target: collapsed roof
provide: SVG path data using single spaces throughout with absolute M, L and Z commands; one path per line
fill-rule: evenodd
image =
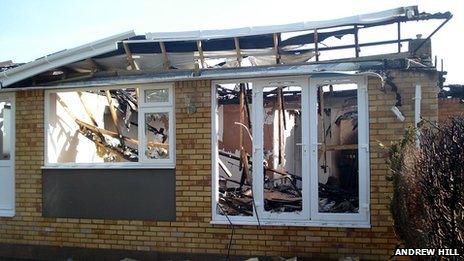
M 319 63 L 320 54 L 325 51 L 351 48 L 355 48 L 355 58 L 361 58 L 359 52 L 361 47 L 388 44 L 398 44 L 398 53 L 401 53 L 401 44 L 413 39 L 401 39 L 400 26 L 402 22 L 436 19 L 445 20 L 424 42 L 453 17 L 450 13 L 419 13 L 417 6 L 407 6 L 384 11 L 332 20 L 304 22 L 284 25 L 252 27 L 222 30 L 152 33 L 137 35 L 132 31 L 123 33 L 81 46 L 42 57 L 36 60 L 17 67 L 10 68 L 0 71 L 0 88 L 8 88 L 60 84 L 100 75 L 103 71 L 107 77 L 109 72 L 124 75 L 123 71 L 137 71 L 152 74 L 171 75 L 173 79 L 179 80 L 183 77 L 189 77 L 224 74 L 220 69 L 227 67 L 248 67 L 247 72 L 258 70 L 265 71 L 282 70 L 274 65 L 285 65 Z M 358 34 L 360 29 L 398 23 L 398 35 L 396 39 L 369 43 L 359 43 Z M 323 40 L 333 37 L 340 38 L 349 34 L 355 38 L 353 45 L 331 46 L 324 46 Z M 365 68 L 368 63 L 360 59 L 356 59 L 356 64 L 347 63 L 351 66 L 338 66 L 348 70 L 357 70 L 361 67 Z M 327 71 L 335 66 L 316 66 L 319 71 Z M 408 58 L 410 53 L 393 57 Z M 339 64 L 346 63 L 346 61 L 332 61 Z M 382 57 L 375 60 L 380 61 L 386 58 Z

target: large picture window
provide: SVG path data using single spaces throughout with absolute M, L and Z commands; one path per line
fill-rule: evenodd
M 212 115 L 213 147 L 213 223 L 225 223 L 230 221 L 239 224 L 252 224 L 363 227 L 369 226 L 369 207 L 368 140 L 367 89 L 365 76 L 338 76 L 329 78 L 290 77 L 237 81 L 223 81 L 213 83 L 212 97 L 213 111 Z
M 94 167 L 102 166 L 121 167 L 127 166 L 150 165 L 154 167 L 174 167 L 174 146 L 173 89 L 172 84 L 146 84 L 148 85 L 127 86 L 115 88 L 46 91 L 46 117 L 45 121 L 46 135 L 46 167 L 79 167 L 83 166 Z

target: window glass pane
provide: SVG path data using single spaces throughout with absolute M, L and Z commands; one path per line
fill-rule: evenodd
M 318 88 L 318 140 L 319 144 L 318 157 L 319 169 L 318 176 L 319 212 L 332 213 L 358 213 L 359 209 L 358 160 L 358 119 L 357 96 L 357 85 L 353 84 L 337 84 L 339 85 L 323 86 Z
M 11 147 L 11 111 L 11 103 L 9 102 L 4 101 L 0 101 L 0 137 L 1 135 L 0 144 L 0 160 L 6 160 L 10 159 Z
M 290 86 L 278 87 L 265 87 L 263 93 L 263 105 L 264 109 L 263 122 L 263 142 L 264 164 L 263 168 L 264 176 L 264 207 L 265 211 L 274 212 L 293 212 L 302 210 L 302 165 L 301 142 L 302 133 L 301 116 L 301 86 Z
M 138 162 L 138 128 L 137 121 L 138 103 L 135 89 L 116 89 L 114 90 L 96 90 L 50 93 L 48 121 L 47 155 L 49 163 L 91 163 L 114 162 Z
M 217 210 L 217 214 L 221 215 L 238 216 L 253 216 L 252 175 L 252 137 L 251 119 L 252 87 L 251 83 L 238 83 L 236 84 L 226 84 L 216 85 L 217 105 L 216 109 L 217 121 L 217 143 L 218 157 L 216 161 L 218 165 L 219 175 L 217 187 L 219 196 Z
M 169 137 L 168 135 L 170 126 L 169 125 L 169 115 L 166 111 L 162 113 L 145 113 L 145 130 L 146 140 L 145 149 L 146 147 L 145 153 L 148 159 L 169 159 Z
M 167 88 L 165 89 L 159 89 L 145 90 L 145 102 L 148 103 L 165 102 L 169 102 L 169 89 Z

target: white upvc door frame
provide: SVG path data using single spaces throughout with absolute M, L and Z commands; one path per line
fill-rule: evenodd
M 318 128 L 316 123 L 310 126 L 311 151 L 310 155 L 311 169 L 311 204 L 314 206 L 311 211 L 312 220 L 323 223 L 336 221 L 343 222 L 352 222 L 355 224 L 365 224 L 366 226 L 370 224 L 370 212 L 369 208 L 370 204 L 370 191 L 369 186 L 370 182 L 369 165 L 369 131 L 368 108 L 367 81 L 367 76 L 363 75 L 355 76 L 342 76 L 322 78 L 314 77 L 310 79 L 310 122 L 318 122 L 317 107 L 317 90 L 320 85 L 341 84 L 347 84 L 351 83 L 357 85 L 358 126 L 358 163 L 359 171 L 358 178 L 359 200 L 359 209 L 358 213 L 320 213 L 318 206 L 319 201 L 318 178 Z
M 264 157 L 263 152 L 263 129 L 264 123 L 263 92 L 265 87 L 275 87 L 300 86 L 302 90 L 301 107 L 302 105 L 302 138 L 300 146 L 302 153 L 302 159 L 308 157 L 308 139 L 309 127 L 308 120 L 304 120 L 308 115 L 308 103 L 306 102 L 309 84 L 307 75 L 300 77 L 286 77 L 259 79 L 254 81 L 253 96 L 253 132 L 254 136 L 253 143 L 253 166 L 260 166 L 254 170 L 253 187 L 253 195 L 255 195 L 256 207 L 258 213 L 264 224 L 267 222 L 264 220 L 278 220 L 291 222 L 300 220 L 309 220 L 310 216 L 310 203 L 309 196 L 310 194 L 309 177 L 308 173 L 309 167 L 308 161 L 302 160 L 302 210 L 298 212 L 273 212 L 265 211 L 264 206 L 264 183 L 263 185 L 264 175 L 262 169 Z
M 258 224 L 259 214 L 257 217 L 254 210 L 251 216 L 244 216 L 222 215 L 222 209 L 218 206 L 219 198 L 219 166 L 218 162 L 219 154 L 218 146 L 219 126 L 219 121 L 217 97 L 217 85 L 223 84 L 250 83 L 252 86 L 252 91 L 255 87 L 253 81 L 249 79 L 244 79 L 240 80 L 227 80 L 213 81 L 211 85 L 211 133 L 212 169 L 212 198 L 211 202 L 212 214 L 212 223 L 225 224 L 247 224 L 251 225 Z M 255 96 L 253 96 L 252 105 L 254 110 Z M 254 133 L 256 124 L 253 124 L 252 131 Z M 253 197 L 254 205 L 259 204 Z M 251 145 L 254 152 L 254 144 Z M 253 194 L 256 192 L 253 189 Z M 254 175 L 253 171 L 252 175 Z
M 212 158 L 212 224 L 269 225 L 331 227 L 359 227 L 366 228 L 370 227 L 370 188 L 369 159 L 369 128 L 367 82 L 367 75 L 347 75 L 323 77 L 303 75 L 301 76 L 275 77 L 270 78 L 234 79 L 213 81 L 211 91 L 211 112 L 212 122 L 211 126 Z M 301 107 L 302 113 L 302 134 L 301 147 L 302 151 L 303 205 L 302 211 L 298 213 L 272 213 L 264 211 L 264 176 L 263 171 L 253 170 L 253 198 L 256 210 L 252 216 L 227 216 L 219 214 L 220 210 L 217 206 L 219 195 L 218 191 L 219 167 L 217 163 L 218 151 L 217 146 L 218 129 L 217 100 L 216 85 L 237 83 L 240 82 L 248 82 L 252 84 L 253 101 L 252 99 L 253 166 L 263 166 L 263 116 L 264 112 L 263 103 L 263 89 L 267 86 L 277 86 L 287 83 L 302 87 Z M 354 214 L 348 213 L 319 213 L 318 208 L 319 204 L 318 185 L 318 138 L 317 123 L 318 119 L 317 110 L 317 85 L 334 84 L 351 83 L 357 84 L 358 120 L 359 190 L 359 201 L 360 205 L 359 212 Z
M 0 102 L 9 102 L 11 105 L 11 110 L 9 119 L 4 118 L 4 121 L 8 120 L 10 127 L 7 134 L 9 137 L 10 157 L 6 160 L 0 160 L 0 198 L 0 217 L 13 217 L 15 214 L 15 131 L 16 127 L 15 120 L 15 113 L 16 109 L 15 102 L 15 92 L 8 92 L 6 93 L 0 93 Z

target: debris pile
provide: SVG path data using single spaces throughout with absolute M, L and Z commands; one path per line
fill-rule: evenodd
M 330 213 L 358 213 L 358 205 L 359 205 L 357 193 L 353 193 L 339 188 L 338 186 L 330 185 L 319 183 L 319 212 Z
M 221 178 L 219 182 L 220 186 L 219 191 L 219 197 L 220 213 L 217 214 L 238 215 L 249 216 L 253 215 L 253 203 L 252 192 L 250 186 L 246 186 L 246 188 L 231 188 L 227 187 L 227 182 L 235 182 L 224 178 Z

